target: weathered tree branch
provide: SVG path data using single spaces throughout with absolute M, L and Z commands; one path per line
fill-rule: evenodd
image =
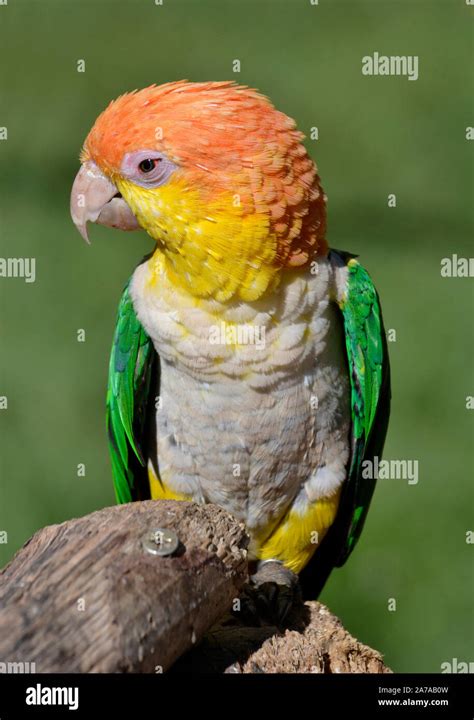
M 284 634 L 272 627 L 249 628 L 227 613 L 247 580 L 246 548 L 248 540 L 243 526 L 217 506 L 170 501 L 147 501 L 109 508 L 59 525 L 47 527 L 35 534 L 0 573 L 0 663 L 35 663 L 36 672 L 156 672 L 170 670 L 176 672 L 387 672 L 380 655 L 352 638 L 333 615 L 320 603 L 309 603 L 296 609 Z M 180 541 L 173 553 L 173 532 Z
M 283 673 L 387 673 L 392 672 L 384 665 L 382 656 L 376 651 L 358 641 L 345 630 L 339 619 L 320 603 L 315 601 L 305 603 L 293 613 L 289 626 L 285 631 L 280 631 L 275 627 L 243 627 L 236 618 L 228 617 L 210 630 L 201 644 L 183 657 L 172 667 L 171 672 Z
M 154 672 L 168 669 L 177 658 L 201 638 L 211 625 L 226 612 L 246 580 L 246 536 L 243 526 L 236 523 L 229 514 L 216 507 L 169 501 L 148 501 L 104 509 L 85 517 L 41 530 L 27 543 L 0 575 L 0 660 L 35 662 L 37 672 Z M 160 528 L 172 528 L 181 542 L 175 555 L 162 557 L 152 555 L 144 549 L 142 541 L 148 542 L 148 533 Z

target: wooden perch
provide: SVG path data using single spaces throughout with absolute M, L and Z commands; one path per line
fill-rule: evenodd
M 45 528 L 34 535 L 0 573 L 0 663 L 35 663 L 35 672 L 289 672 L 389 672 L 379 654 L 352 638 L 325 607 L 313 601 L 295 609 L 284 634 L 273 627 L 248 627 L 227 614 L 247 580 L 246 529 L 218 506 L 169 501 L 147 501 L 103 509 L 82 518 Z
M 202 638 L 204 634 L 228 609 L 247 579 L 245 530 L 226 512 L 215 506 L 172 501 L 147 501 L 104 509 L 82 518 L 45 528 L 33 536 L 0 575 L 0 661 L 35 662 L 37 672 L 157 672 L 168 669 L 179 656 Z M 163 557 L 151 554 L 142 545 L 150 542 L 149 533 L 161 528 L 173 529 L 181 542 L 175 554 Z
M 390 669 L 386 666 L 380 653 L 361 643 L 346 631 L 338 618 L 319 602 L 311 601 L 295 609 L 286 630 L 280 631 L 275 627 L 245 627 L 234 617 L 229 616 L 214 627 L 206 636 L 201 644 L 183 657 L 172 667 L 171 672 L 280 673 L 391 673 Z

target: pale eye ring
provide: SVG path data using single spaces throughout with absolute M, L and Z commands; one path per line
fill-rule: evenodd
M 161 158 L 145 158 L 139 163 L 139 167 L 140 171 L 146 174 L 151 172 L 156 166 L 160 162 Z
M 125 154 L 121 163 L 121 173 L 125 178 L 142 187 L 149 188 L 155 188 L 163 185 L 177 168 L 177 165 L 170 161 L 164 153 L 150 148 L 140 150 Z

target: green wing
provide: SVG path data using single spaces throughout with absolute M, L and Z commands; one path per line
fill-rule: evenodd
M 118 503 L 125 503 L 140 498 L 144 490 L 146 496 L 147 482 L 140 482 L 146 478 L 145 436 L 150 394 L 150 382 L 153 368 L 157 357 L 151 341 L 137 318 L 129 292 L 129 283 L 127 283 L 120 301 L 114 338 L 110 359 L 106 407 L 107 426 L 115 492 Z
M 344 486 L 336 519 L 308 566 L 301 572 L 300 579 L 305 595 L 309 597 L 317 597 L 333 567 L 342 565 L 347 559 L 361 534 L 375 486 L 376 478 L 363 478 L 363 462 L 381 456 L 387 430 L 390 407 L 390 373 L 386 339 L 378 296 L 368 272 L 348 253 L 331 250 L 330 259 L 335 268 L 347 266 L 348 274 L 345 296 L 339 303 L 343 322 L 348 368 L 350 377 L 352 418 L 351 433 L 351 455 L 348 468 L 348 475 Z
M 346 347 L 351 386 L 352 427 L 351 432 L 351 457 L 348 478 L 341 502 L 341 510 L 348 513 L 349 521 L 346 539 L 336 565 L 340 566 L 346 561 L 361 534 L 377 479 L 362 477 L 364 461 L 373 461 L 375 456 L 381 457 L 386 434 L 390 409 L 390 374 L 386 338 L 378 296 L 368 272 L 351 256 L 335 252 L 335 256 L 347 263 L 348 272 L 346 296 L 340 305 L 343 317 Z

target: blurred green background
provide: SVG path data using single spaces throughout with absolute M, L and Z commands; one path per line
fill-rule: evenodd
M 393 409 L 385 457 L 419 460 L 419 484 L 410 486 L 405 480 L 380 480 L 361 542 L 345 568 L 335 571 L 321 597 L 357 637 L 380 650 L 394 671 L 439 671 L 442 662 L 472 660 L 472 545 L 466 544 L 466 532 L 473 527 L 473 411 L 466 410 L 466 396 L 473 394 L 473 279 L 440 277 L 441 257 L 472 254 L 473 210 L 472 142 L 465 139 L 465 128 L 474 123 L 472 102 L 473 58 L 470 24 L 474 10 L 463 1 L 323 0 L 315 7 L 307 0 L 165 0 L 161 7 L 152 0 L 105 1 L 13 0 L 0 8 L 0 126 L 8 127 L 8 140 L 0 142 L 0 236 L 2 257 L 36 257 L 37 280 L 29 285 L 19 279 L 0 279 L 2 344 L 0 395 L 8 396 L 8 409 L 0 412 L 2 447 L 0 529 L 8 531 L 8 543 L 0 545 L 0 560 L 3 565 L 35 530 L 114 503 L 104 426 L 104 402 L 108 357 L 119 295 L 135 264 L 153 246 L 145 233 L 129 234 L 92 226 L 92 248 L 85 245 L 69 219 L 69 191 L 78 166 L 79 147 L 98 114 L 111 99 L 127 90 L 176 79 L 207 80 L 232 79 L 261 89 L 282 110 L 294 117 L 304 132 L 317 125 L 320 140 L 306 142 L 318 165 L 329 200 L 329 242 L 335 247 L 359 253 L 380 290 L 387 329 L 396 329 L 396 342 L 390 343 L 393 378 Z M 361 58 L 376 51 L 386 55 L 419 55 L 419 79 L 361 76 Z M 397 208 L 386 207 L 389 192 L 397 195 Z M 86 463 L 86 477 L 77 477 L 77 463 Z M 77 329 L 86 329 L 86 343 L 77 342 Z M 76 72 L 77 60 L 85 59 L 86 73 Z M 241 73 L 232 73 L 232 60 L 241 60 Z M 396 611 L 388 611 L 389 598 L 396 599 Z

